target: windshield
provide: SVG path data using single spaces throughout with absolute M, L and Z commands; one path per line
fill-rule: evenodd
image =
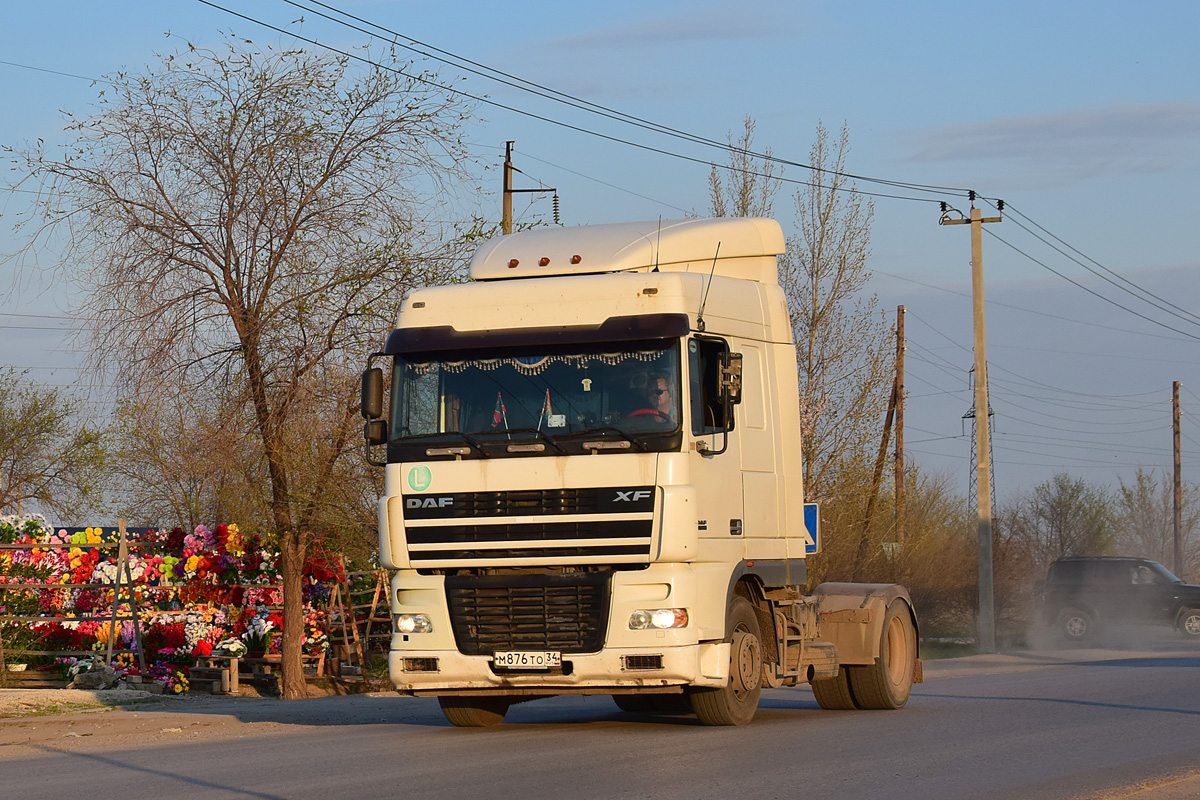
M 397 357 L 394 367 L 390 432 L 392 445 L 421 445 L 422 453 L 403 453 L 403 458 L 425 457 L 427 448 L 457 446 L 460 455 L 479 457 L 532 452 L 583 452 L 582 439 L 613 440 L 616 444 L 591 449 L 665 450 L 679 445 L 679 345 L 674 339 L 554 348 L 528 348 L 454 353 L 452 357 Z M 513 449 L 513 442 L 533 443 L 534 447 Z

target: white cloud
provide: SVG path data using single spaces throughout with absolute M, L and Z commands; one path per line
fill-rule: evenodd
M 634 49 L 654 45 L 718 43 L 736 41 L 762 40 L 796 35 L 788 21 L 794 10 L 786 5 L 774 1 L 751 4 L 708 3 L 687 6 L 678 12 L 633 20 L 550 41 L 549 46 L 571 50 L 584 49 Z
M 1038 116 L 1017 117 L 930 130 L 914 140 L 911 161 L 926 163 L 953 162 L 1003 162 L 1005 169 L 1034 173 L 1041 182 L 1071 182 L 1103 174 L 1155 174 L 1179 167 L 1180 161 L 1195 153 L 1200 125 L 1200 105 L 1185 103 L 1149 105 L 1125 105 Z

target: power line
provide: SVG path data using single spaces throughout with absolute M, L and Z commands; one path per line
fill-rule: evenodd
M 360 55 L 332 46 L 224 7 L 210 0 L 196 0 L 202 4 L 281 34 L 325 49 L 345 57 L 467 99 L 566 129 L 637 149 L 709 167 L 713 166 L 711 161 L 614 136 L 522 109 L 479 95 L 439 83 L 423 76 L 410 74 L 401 69 L 382 64 Z M 949 196 L 967 194 L 967 190 L 940 191 L 883 179 L 861 177 L 847 173 L 838 173 L 828 170 L 818 170 L 799 163 L 782 161 L 817 172 L 826 172 L 854 179 L 920 191 L 933 192 Z M 841 191 L 852 191 L 864 196 L 928 203 L 940 202 L 933 199 L 862 190 L 851 187 Z M 822 184 L 747 170 L 735 170 L 746 174 L 816 188 L 829 188 Z M 745 152 L 721 143 L 720 148 L 728 152 Z M 348 23 L 339 22 L 347 27 L 356 28 Z
M 390 35 L 393 44 L 409 51 L 499 83 L 597 115 L 665 135 L 728 152 L 734 152 L 763 161 L 801 168 L 817 174 L 822 173 L 899 188 L 932 193 L 938 195 L 968 195 L 968 189 L 906 182 L 817 168 L 807 164 L 778 157 L 771 153 L 761 153 L 734 147 L 729 144 L 648 120 L 516 76 L 434 46 L 379 24 L 354 15 L 319 0 L 307 0 L 315 5 Z M 294 0 L 281 0 L 295 8 L 312 13 L 337 24 L 373 37 L 377 34 L 299 3 Z M 427 49 L 423 50 L 398 42 L 396 38 L 401 38 Z
M 1185 332 L 1133 310 L 1099 293 L 1058 271 L 1012 244 L 989 229 L 984 229 L 985 232 L 1020 255 L 1097 298 L 1142 319 L 1193 340 L 1200 341 L 1200 336 Z
M 1178 338 L 1150 332 L 1127 329 L 1086 320 L 1081 320 L 1053 314 L 995 300 L 989 298 L 986 302 L 988 308 L 994 307 L 1002 307 L 1075 324 L 1089 326 L 1134 335 L 1147 336 L 1177 342 L 1183 341 Z M 876 269 L 872 269 L 872 272 L 898 280 L 911 283 L 964 298 L 970 299 L 970 294 L 954 290 Z M 912 311 L 908 310 L 907 314 L 912 315 Z
M 608 182 L 562 166 L 531 155 L 527 153 L 522 153 L 522 157 L 556 168 L 577 176 L 648 201 L 671 208 L 685 214 L 689 213 L 689 210 L 674 205 Z
M 1006 395 L 1002 394 L 999 399 L 1005 400 L 1009 404 L 1025 411 L 1049 418 L 1056 419 L 1068 422 L 1079 422 L 1078 417 L 1062 417 L 1042 411 L 1024 406 L 1014 401 Z M 1102 422 L 1094 421 L 1089 424 L 1097 425 L 1120 425 L 1147 424 L 1155 420 L 1147 419 L 1125 422 Z
M 1054 234 L 1008 203 L 1007 209 L 1027 221 L 1032 225 L 1081 257 L 1091 262 L 1101 269 L 1134 289 L 1191 318 L 1184 321 L 1200 324 L 1200 317 L 1178 306 L 1124 277 L 1083 253 Z M 1033 232 L 1019 222 L 1014 223 L 1085 269 L 1117 287 L 1116 283 L 1093 270 L 1082 262 L 1064 252 Z M 1181 319 L 1186 318 L 1139 296 L 1128 289 L 1118 286 L 1124 291 Z
M 1100 450 L 1106 452 L 1120 452 L 1152 455 L 1163 453 L 1163 448 L 1146 447 L 1135 445 L 1115 445 L 1083 444 L 1075 443 L 1076 440 L 1060 437 L 1031 436 L 1024 434 L 999 432 L 1002 439 L 1007 439 L 1026 444 L 1036 444 L 1047 443 L 1048 448 L 1058 448 L 1088 450 Z M 1064 442 L 1064 444 L 1051 444 L 1051 442 Z
M 1071 428 L 1066 428 L 1061 426 L 1035 422 L 1031 420 L 1009 416 L 1001 413 L 994 416 L 1020 424 L 1066 433 L 1074 433 L 1091 436 L 1128 436 L 1162 430 L 1164 426 L 1164 422 L 1156 421 L 1150 426 L 1149 421 L 1122 423 L 1091 423 L 1106 425 L 1148 425 L 1148 427 L 1140 427 L 1136 430 L 1107 432 L 1101 431 Z
M 4 60 L 0 60 L 0 64 L 35 71 L 89 81 L 93 83 L 111 83 L 104 79 L 99 79 L 35 66 Z

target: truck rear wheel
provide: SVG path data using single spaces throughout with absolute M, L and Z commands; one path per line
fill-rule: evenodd
M 851 691 L 848 668 L 843 666 L 836 677 L 811 681 L 810 685 L 816 700 L 821 707 L 826 710 L 855 710 L 859 708 Z
M 756 713 L 762 686 L 763 668 L 761 637 L 757 616 L 751 603 L 743 597 L 735 596 L 731 602 L 727 627 L 731 632 L 731 658 L 729 683 L 721 689 L 704 688 L 694 689 L 689 692 L 692 709 L 703 724 L 727 726 L 749 724 Z
M 863 709 L 898 709 L 906 704 L 911 690 L 916 660 L 916 641 L 915 630 L 907 604 L 901 600 L 894 600 L 887 609 L 881 635 L 880 654 L 872 665 L 848 667 L 848 677 L 854 700 Z
M 488 727 L 497 725 L 505 718 L 511 700 L 504 696 L 477 696 L 473 697 L 451 696 L 443 696 L 438 698 L 441 709 L 446 719 L 456 727 Z

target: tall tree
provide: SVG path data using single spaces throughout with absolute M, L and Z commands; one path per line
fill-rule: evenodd
M 173 385 L 222 395 L 247 412 L 226 419 L 247 421 L 261 463 L 259 493 L 281 547 L 284 596 L 283 695 L 292 699 L 306 693 L 301 665 L 301 580 L 306 547 L 320 521 L 323 500 L 344 459 L 357 453 L 359 438 L 348 434 L 357 411 L 352 375 L 363 354 L 376 345 L 407 286 L 448 280 L 462 264 L 457 251 L 441 243 L 456 238 L 429 216 L 443 213 L 438 203 L 462 173 L 466 153 L 458 134 L 471 109 L 431 77 L 398 62 L 355 73 L 347 59 L 297 50 L 257 49 L 231 37 L 216 51 L 187 47 L 144 74 L 120 73 L 110 78 L 99 114 L 68 125 L 76 140 L 61 157 L 51 157 L 40 148 L 18 154 L 21 168 L 41 189 L 30 224 L 30 246 L 52 228 L 68 241 L 62 264 L 81 270 L 94 329 L 95 363 L 113 368 L 125 386 Z
M 753 157 L 754 149 L 753 139 L 757 123 L 748 115 L 744 118 L 742 134 L 735 139 L 732 130 L 727 133 L 730 156 L 728 163 L 721 167 L 712 164 L 709 178 L 711 213 L 713 217 L 771 217 L 773 208 L 773 200 L 781 185 L 776 173 L 776 163 L 769 159 L 773 152 L 769 146 L 763 152 L 767 159 Z
M 841 461 L 863 457 L 877 437 L 886 406 L 890 378 L 888 330 L 877 310 L 877 297 L 865 293 L 871 274 L 867 265 L 874 204 L 862 196 L 845 173 L 849 148 L 849 129 L 844 124 L 837 139 L 831 142 L 828 131 L 819 123 L 810 153 L 811 182 L 794 195 L 798 233 L 788 239 L 787 252 L 780 260 L 780 279 L 787 294 L 797 352 L 801 400 L 801 426 L 806 494 L 819 498 L 830 485 Z
M 29 380 L 26 375 L 10 368 L 0 375 L 0 513 L 19 513 L 37 510 L 66 517 L 88 510 L 88 504 L 100 502 L 103 489 L 105 451 L 102 433 L 98 427 L 87 424 L 80 416 L 81 402 L 56 388 L 41 386 Z

